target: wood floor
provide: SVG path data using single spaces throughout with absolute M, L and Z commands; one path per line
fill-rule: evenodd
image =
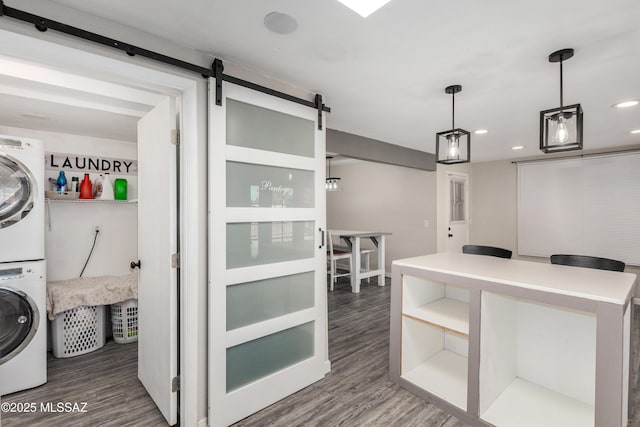
M 104 347 L 91 353 L 66 359 L 55 359 L 49 354 L 47 384 L 36 388 L 2 397 L 2 402 L 36 403 L 38 410 L 33 413 L 1 413 L 1 427 L 41 426 L 45 427 L 72 426 L 167 426 L 166 422 L 137 378 L 137 343 L 117 344 L 109 340 Z M 40 411 L 40 403 L 86 402 L 86 413 L 50 413 Z
M 351 294 L 347 277 L 336 284 L 336 291 L 328 293 L 329 311 L 329 348 L 332 370 L 324 379 L 239 422 L 237 426 L 386 426 L 459 427 L 467 425 L 394 384 L 388 380 L 388 355 L 390 286 L 380 287 L 363 283 L 361 294 Z M 87 413 L 79 414 L 53 413 L 1 414 L 0 426 L 166 426 L 166 423 L 137 378 L 137 344 L 120 345 L 110 342 L 103 348 L 90 354 L 69 359 L 49 359 L 49 382 L 44 386 L 2 397 L 3 402 L 81 402 L 87 402 Z M 635 306 L 633 378 L 634 391 L 632 401 L 635 408 L 640 404 L 640 393 L 638 387 L 640 324 L 640 306 Z M 640 414 L 635 415 L 632 426 L 640 427 Z
M 351 294 L 347 278 L 340 278 L 334 291 L 328 293 L 329 318 L 329 351 L 332 371 L 322 380 L 239 422 L 237 426 L 384 426 L 459 427 L 465 424 L 393 383 L 388 378 L 390 286 L 378 287 L 373 279 L 371 284 L 362 283 L 360 294 Z

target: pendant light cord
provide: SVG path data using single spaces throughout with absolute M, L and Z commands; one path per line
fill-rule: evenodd
M 455 91 L 456 90 L 452 91 L 452 129 L 455 129 Z
M 560 62 L 560 112 L 562 112 L 563 104 L 563 61 L 561 57 Z

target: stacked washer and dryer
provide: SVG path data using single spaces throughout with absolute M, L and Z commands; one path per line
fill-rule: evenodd
M 41 141 L 0 135 L 0 396 L 41 385 L 47 381 L 46 292 L 46 274 L 44 234 L 44 149 Z

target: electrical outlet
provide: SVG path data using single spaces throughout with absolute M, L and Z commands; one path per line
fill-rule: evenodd
M 94 232 L 98 232 L 97 233 L 101 232 L 101 226 L 99 225 L 95 225 L 94 228 Z

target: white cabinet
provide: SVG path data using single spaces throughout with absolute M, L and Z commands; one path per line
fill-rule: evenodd
M 495 258 L 485 256 L 448 253 L 394 261 L 392 275 L 390 374 L 392 380 L 474 426 L 561 427 L 597 427 L 626 426 L 628 417 L 629 357 L 631 298 L 635 284 L 635 275 L 631 274 Z

